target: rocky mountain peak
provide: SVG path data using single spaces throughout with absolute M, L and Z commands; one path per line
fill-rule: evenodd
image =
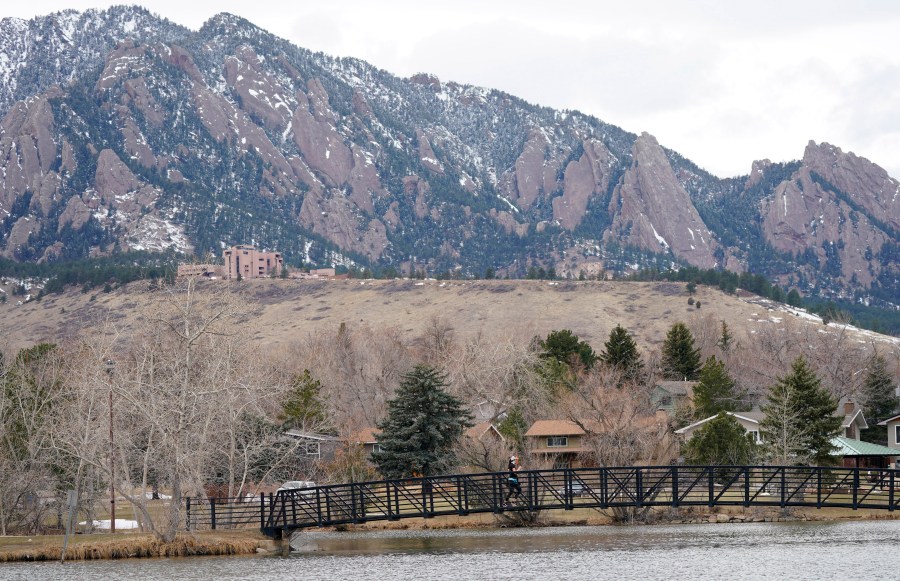
M 115 7 L 105 11 L 68 12 L 29 21 L 0 19 L 0 106 L 0 254 L 22 260 L 79 258 L 129 248 L 217 251 L 223 243 L 253 243 L 282 251 L 289 262 L 424 268 L 430 273 L 480 274 L 489 266 L 499 274 L 523 275 L 530 265 L 555 265 L 558 274 L 576 276 L 584 265 L 618 272 L 678 264 L 751 270 L 813 292 L 838 294 L 872 289 L 900 305 L 895 251 L 900 223 L 900 185 L 877 165 L 831 145 L 810 143 L 801 162 L 754 161 L 750 175 L 721 181 L 645 133 L 639 136 L 581 113 L 538 107 L 499 91 L 445 82 L 426 72 L 402 80 L 355 58 L 333 58 L 296 47 L 227 12 L 211 17 L 199 31 L 189 31 L 142 10 Z
M 761 182 L 766 171 L 772 166 L 772 162 L 768 159 L 754 161 L 752 164 L 750 173 L 744 183 L 744 189 L 746 190 L 751 188 Z
M 714 252 L 718 246 L 713 235 L 704 223 L 691 201 L 690 196 L 678 180 L 665 152 L 653 136 L 645 132 L 637 138 L 632 149 L 632 162 L 613 194 L 609 208 L 613 225 L 606 235 L 606 239 L 620 239 L 630 244 L 660 253 L 671 252 L 675 257 L 702 268 L 713 268 L 716 264 Z
M 890 177 L 884 169 L 864 158 L 849 152 L 845 153 L 839 147 L 826 143 L 817 144 L 811 140 L 804 151 L 803 166 L 816 174 L 837 188 L 839 194 L 847 195 L 853 204 L 857 204 L 874 218 L 888 224 L 896 230 L 900 230 L 900 182 Z

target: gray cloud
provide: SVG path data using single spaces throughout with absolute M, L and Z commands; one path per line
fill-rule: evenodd
M 845 149 L 861 153 L 900 177 L 900 110 L 896 107 L 900 74 L 900 3 L 893 0 L 764 0 L 723 2 L 719 0 L 635 0 L 613 2 L 606 0 L 519 0 L 515 3 L 462 0 L 441 4 L 415 0 L 300 2 L 288 7 L 274 0 L 198 0 L 188 3 L 165 0 L 144 0 L 142 4 L 163 16 L 195 28 L 218 11 L 232 12 L 304 48 L 363 59 L 403 77 L 418 71 L 435 73 L 443 79 L 500 89 L 540 105 L 581 110 L 634 132 L 645 130 L 720 176 L 745 172 L 754 158 L 791 159 L 800 156 L 808 139 L 827 140 Z M 40 0 L 4 6 L 5 15 L 27 17 L 63 9 L 109 6 L 119 0 Z

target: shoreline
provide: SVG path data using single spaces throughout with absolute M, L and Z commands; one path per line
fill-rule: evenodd
M 140 558 L 250 555 L 262 552 L 267 553 L 276 551 L 275 542 L 261 534 L 256 528 L 224 531 L 199 531 L 179 534 L 175 541 L 168 543 L 161 542 L 151 533 L 134 532 L 110 534 L 73 535 L 66 552 L 66 561 L 111 560 Z M 0 565 L 7 562 L 38 562 L 59 561 L 62 553 L 63 535 L 0 536 Z
M 393 522 L 385 521 L 309 529 L 317 531 L 352 532 L 402 530 L 431 530 L 576 527 L 581 526 L 634 526 L 784 522 L 826 522 L 876 520 L 900 520 L 900 514 L 885 511 L 826 508 L 822 509 L 796 509 L 730 507 L 713 512 L 700 507 L 648 512 L 645 518 L 628 522 L 617 522 L 608 515 L 593 509 L 558 510 L 546 511 L 530 522 L 524 523 L 516 515 L 523 513 L 481 514 L 464 517 L 454 516 L 408 519 Z M 283 555 L 289 540 L 275 541 L 263 535 L 256 529 L 181 532 L 174 543 L 161 543 L 150 533 L 118 533 L 112 539 L 110 534 L 76 535 L 71 541 L 66 556 L 67 561 L 170 557 L 215 556 Z M 7 562 L 43 562 L 60 560 L 62 535 L 35 535 L 31 536 L 0 537 L 0 564 Z

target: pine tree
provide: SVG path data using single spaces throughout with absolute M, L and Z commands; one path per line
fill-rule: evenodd
M 730 331 L 726 322 L 722 319 L 721 324 L 721 332 L 719 340 L 717 341 L 717 345 L 724 353 L 728 353 L 731 349 L 734 342 L 734 338 Z
M 567 364 L 578 363 L 589 369 L 593 366 L 597 358 L 596 354 L 588 343 L 579 339 L 571 330 L 565 329 L 557 331 L 551 331 L 545 340 L 540 340 L 539 345 L 543 352 L 540 357 L 554 359 L 561 363 Z
M 324 404 L 321 400 L 321 383 L 312 377 L 309 370 L 304 370 L 303 374 L 294 378 L 290 390 L 282 403 L 282 410 L 278 417 L 285 429 L 294 428 L 317 431 L 329 431 L 327 427 L 327 412 Z
M 752 437 L 742 425 L 732 416 L 722 412 L 695 432 L 682 449 L 683 455 L 688 463 L 700 465 L 743 465 L 752 464 L 757 455 L 757 446 Z
M 610 333 L 608 341 L 604 345 L 604 350 L 600 353 L 599 358 L 607 366 L 620 372 L 623 381 L 638 381 L 644 368 L 643 362 L 635 342 L 631 336 L 621 325 L 617 325 Z
M 700 372 L 699 382 L 693 389 L 693 401 L 696 417 L 700 419 L 715 415 L 722 412 L 747 410 L 744 400 L 746 394 L 738 390 L 736 382 L 728 373 L 723 362 L 719 360 L 714 356 L 709 356 Z
M 700 350 L 694 347 L 694 340 L 690 331 L 684 323 L 678 322 L 673 325 L 668 332 L 663 346 L 662 363 L 663 373 L 666 378 L 672 380 L 696 380 L 700 369 Z
M 472 415 L 463 408 L 461 402 L 443 389 L 448 385 L 446 375 L 428 365 L 418 365 L 403 376 L 395 398 L 388 402 L 388 417 L 377 426 L 383 431 L 376 438 L 382 451 L 372 453 L 372 460 L 385 478 L 402 478 L 416 474 L 424 476 L 448 471 L 454 466 L 456 447 L 465 429 L 471 426 Z
M 896 412 L 900 403 L 894 389 L 894 385 L 885 360 L 881 355 L 876 353 L 870 358 L 867 368 L 867 374 L 861 390 L 861 397 L 863 408 L 863 414 L 871 428 L 862 431 L 861 436 L 863 440 L 884 445 L 887 445 L 887 435 L 885 429 L 875 426 L 878 422 L 893 416 Z
M 791 373 L 784 377 L 779 377 L 771 388 L 763 411 L 765 415 L 761 427 L 763 438 L 774 460 L 782 464 L 798 464 L 827 465 L 834 464 L 832 439 L 840 433 L 841 418 L 836 415 L 837 401 L 821 384 L 820 380 L 810 368 L 803 357 L 798 357 L 792 364 Z

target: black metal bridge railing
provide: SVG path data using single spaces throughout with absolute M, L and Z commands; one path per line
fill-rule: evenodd
M 332 485 L 306 489 L 283 491 L 251 499 L 188 499 L 187 511 L 189 528 L 242 528 L 257 527 L 273 537 L 296 529 L 381 520 L 521 511 L 586 508 L 606 509 L 616 507 L 756 506 L 870 509 L 896 510 L 900 504 L 897 492 L 898 471 L 827 467 L 741 466 L 642 466 L 524 471 L 519 473 L 522 494 L 507 504 L 505 498 L 508 492 L 506 473 L 465 474 Z

